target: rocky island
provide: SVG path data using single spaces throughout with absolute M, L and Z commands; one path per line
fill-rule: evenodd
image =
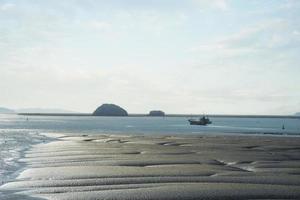
M 159 110 L 153 110 L 149 112 L 149 116 L 165 116 L 165 113 L 163 111 Z
M 126 110 L 117 105 L 113 104 L 102 104 L 101 106 L 96 109 L 93 113 L 94 116 L 128 116 L 128 114 Z

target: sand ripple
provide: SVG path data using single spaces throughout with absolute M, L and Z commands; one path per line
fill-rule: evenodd
M 103 135 L 99 136 L 89 136 L 59 137 L 57 141 L 36 145 L 29 151 L 21 161 L 26 163 L 27 167 L 14 181 L 1 186 L 0 191 L 14 191 L 18 194 L 33 197 L 49 199 L 209 199 L 300 199 L 300 138 L 276 137 L 234 136 L 195 137 L 191 138 L 168 137 L 119 136 L 113 135 Z

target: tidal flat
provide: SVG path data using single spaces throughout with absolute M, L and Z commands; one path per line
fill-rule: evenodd
M 125 135 L 63 135 L 49 135 L 56 138 L 49 142 L 34 145 L 24 153 L 24 157 L 19 160 L 26 166 L 15 179 L 1 186 L 0 191 L 29 199 L 41 198 L 54 200 L 81 199 L 196 199 L 300 199 L 300 137 L 252 136 L 236 136 L 232 135 L 222 136 L 147 136 Z

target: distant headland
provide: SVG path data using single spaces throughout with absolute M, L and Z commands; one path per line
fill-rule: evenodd
M 14 110 L 2 107 L 0 107 L 0 113 L 6 114 L 15 113 L 15 111 Z

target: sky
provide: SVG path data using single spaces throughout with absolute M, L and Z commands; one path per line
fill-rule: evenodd
M 143 0 L 0 0 L 0 106 L 12 108 L 38 107 L 45 108 L 61 108 L 81 112 L 91 112 L 103 103 L 114 103 L 123 107 L 130 113 L 146 113 L 154 109 L 160 109 L 168 113 L 248 114 L 293 114 L 300 111 L 300 0 L 294 0 Z

